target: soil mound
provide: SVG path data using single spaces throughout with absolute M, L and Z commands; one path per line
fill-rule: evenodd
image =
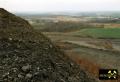
M 28 28 L 26 29 L 31 28 L 32 28 L 30 24 L 25 20 L 19 17 L 14 15 L 15 14 L 10 13 L 4 9 L 2 8 L 0 8 L 0 28 L 9 28 L 18 27 L 24 29 Z
M 50 40 L 40 33 L 32 29 L 31 25 L 26 21 L 25 20 L 10 13 L 3 9 L 0 9 L 0 82 L 96 82 L 96 80 L 94 79 L 89 78 L 89 77 L 84 71 L 80 69 L 78 65 L 77 65 L 66 57 L 64 56 L 63 52 L 59 50 L 56 46 L 52 44 Z

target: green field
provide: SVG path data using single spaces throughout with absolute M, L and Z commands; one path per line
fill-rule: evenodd
M 99 38 L 120 38 L 120 28 L 92 28 L 88 29 L 83 29 L 79 31 L 72 33 L 73 35 L 78 36 L 86 37 Z

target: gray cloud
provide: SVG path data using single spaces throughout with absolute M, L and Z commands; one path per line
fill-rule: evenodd
M 118 0 L 0 0 L 0 7 L 2 7 L 8 9 L 9 11 L 16 12 L 45 12 L 60 11 L 119 11 L 120 9 L 120 1 Z

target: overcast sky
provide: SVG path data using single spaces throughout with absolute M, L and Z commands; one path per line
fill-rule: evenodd
M 12 12 L 38 12 L 36 13 L 43 12 L 56 12 L 54 11 L 58 12 L 63 11 L 67 12 L 70 11 L 70 12 L 72 11 L 73 12 L 78 11 L 76 12 L 85 11 L 120 11 L 120 0 L 0 0 L 0 7 L 4 8 Z

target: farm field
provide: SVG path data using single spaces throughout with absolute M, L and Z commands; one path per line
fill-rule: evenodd
M 110 38 L 115 39 L 116 37 L 116 39 L 120 38 L 120 28 L 92 28 L 88 29 L 82 29 L 82 30 L 71 33 L 72 34 L 76 36 L 86 37 L 97 38 L 108 38 L 109 39 Z

